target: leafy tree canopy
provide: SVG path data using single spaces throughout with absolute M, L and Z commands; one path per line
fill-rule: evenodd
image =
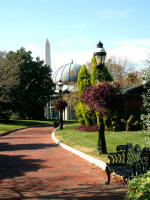
M 139 71 L 135 70 L 135 68 L 131 62 L 130 62 L 126 59 L 116 59 L 116 57 L 111 57 L 111 58 L 107 60 L 106 65 L 108 70 L 112 76 L 115 82 L 116 81 L 120 83 L 120 84 L 123 88 L 127 88 L 129 87 L 138 85 L 142 83 L 142 73 Z
M 5 53 L 2 59 L 4 64 L 2 66 L 2 70 L 7 71 L 5 72 L 2 79 L 4 80 L 6 75 L 7 79 L 6 82 L 1 82 L 2 89 L 7 88 L 7 97 L 11 103 L 11 107 L 13 112 L 17 112 L 21 118 L 38 119 L 42 119 L 44 116 L 44 107 L 49 100 L 54 90 L 54 85 L 51 78 L 51 69 L 49 66 L 45 65 L 43 61 L 38 58 L 34 61 L 31 55 L 31 51 L 26 51 L 23 47 L 15 52 L 11 51 L 7 53 Z M 3 90 L 0 97 L 4 96 L 4 91 Z M 6 94 L 2 100 L 4 101 L 6 98 Z M 1 69 L 1 64 L 0 67 Z M 9 78 L 8 76 L 9 73 Z

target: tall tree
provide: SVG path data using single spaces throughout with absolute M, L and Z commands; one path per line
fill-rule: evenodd
M 9 89 L 8 96 L 11 103 L 11 107 L 13 112 L 17 112 L 21 118 L 37 119 L 41 119 L 44 118 L 44 107 L 48 101 L 49 101 L 54 89 L 54 85 L 51 78 L 51 70 L 48 65 L 43 65 L 43 61 L 41 61 L 38 57 L 35 62 L 31 55 L 31 51 L 27 51 L 23 48 L 20 49 L 16 51 L 18 52 L 11 52 L 13 51 L 8 52 L 4 58 L 5 62 L 9 64 L 5 66 L 5 67 L 9 69 L 13 66 L 14 70 L 14 72 L 9 78 L 9 79 L 8 83 L 13 82 L 13 85 L 8 87 Z M 15 79 L 17 80 L 15 81 L 10 81 L 14 79 L 13 75 L 16 74 Z
M 82 65 L 80 71 L 78 75 L 77 84 L 78 89 L 80 94 L 85 90 L 85 88 L 91 85 L 90 76 L 90 75 L 85 65 Z
M 94 56 L 92 57 L 92 61 L 91 76 L 91 85 L 95 85 L 98 81 L 98 71 L 96 67 L 96 61 Z M 105 81 L 113 81 L 113 79 L 106 66 L 104 66 L 103 71 L 102 75 L 103 73 L 102 79 Z
M 120 84 L 123 88 L 127 88 L 133 86 L 138 85 L 142 83 L 142 73 L 136 70 L 132 63 L 131 63 L 126 59 L 116 59 L 116 57 L 111 57 L 111 58 L 107 60 L 106 65 L 108 69 L 108 70 L 112 76 L 114 80 L 120 83 Z
M 79 103 L 75 106 L 76 115 L 78 120 L 81 124 L 84 124 L 88 126 L 92 125 L 96 123 L 96 118 L 95 114 L 91 109 L 87 109 L 81 102 L 77 102 Z M 79 94 L 79 96 L 81 96 L 83 91 L 88 87 L 91 85 L 90 76 L 90 75 L 85 65 L 83 65 L 80 70 L 79 74 L 78 75 L 77 85 Z
M 10 92 L 11 88 L 13 88 L 19 81 L 18 76 L 19 78 L 19 71 L 17 65 L 18 61 L 14 60 L 8 59 L 8 54 L 5 52 L 0 52 L 0 88 L 0 118 L 6 118 L 8 119 L 11 113 L 11 107 Z
M 144 125 L 144 128 L 148 131 L 149 139 L 149 144 L 150 142 L 150 66 L 148 67 L 147 68 L 143 70 L 143 80 L 145 83 L 144 88 L 145 90 L 142 95 L 143 101 L 143 111 L 141 115 L 141 118 Z

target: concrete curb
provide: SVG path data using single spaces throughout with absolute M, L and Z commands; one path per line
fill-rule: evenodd
M 21 130 L 30 128 L 43 127 L 45 126 L 28 126 L 30 127 L 26 127 L 14 129 L 3 132 L 0 133 L 0 137 L 5 136 L 11 133 Z
M 16 131 L 22 130 L 28 128 L 26 127 L 22 128 L 20 128 L 7 131 L 0 133 L 0 137 L 5 136 Z
M 60 142 L 55 136 L 55 131 L 58 129 L 54 129 L 54 131 L 52 133 L 52 138 L 56 144 L 60 145 L 61 147 L 77 155 L 91 163 L 99 167 L 103 170 L 105 170 L 106 166 L 106 163 L 102 161 L 92 157 L 84 153 L 69 146 L 65 144 Z

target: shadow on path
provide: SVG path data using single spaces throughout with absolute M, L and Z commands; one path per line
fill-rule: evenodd
M 16 192 L 19 196 L 21 200 L 22 198 L 29 199 L 51 199 L 55 200 L 59 199 L 64 200 L 124 200 L 126 192 L 124 191 L 120 191 L 119 193 L 120 187 L 110 187 L 106 188 L 103 184 L 93 184 L 92 186 L 88 184 L 83 184 L 85 185 L 78 185 L 78 187 L 74 188 L 66 188 L 68 189 L 61 188 L 61 185 L 58 185 L 54 187 L 53 186 L 48 188 L 42 189 L 41 187 L 40 190 L 38 192 L 33 190 L 31 196 L 25 191 L 26 190 L 22 191 L 17 190 L 19 189 L 13 188 L 14 192 Z
M 30 150 L 43 149 L 51 147 L 55 147 L 59 145 L 56 144 L 51 144 L 37 143 L 33 144 L 35 143 L 23 144 L 16 144 L 12 145 L 14 144 L 4 143 L 0 143 L 0 151 L 11 151 L 26 150 Z
M 38 159 L 26 159 L 24 155 L 9 156 L 7 155 L 0 155 L 0 180 L 7 178 L 13 178 L 17 176 L 22 176 L 27 172 L 31 171 L 35 171 L 40 170 L 38 169 L 45 167 L 40 164 L 43 162 L 44 162 L 44 160 Z
M 9 140 L 12 139 L 29 139 L 29 137 L 22 137 L 16 136 L 18 137 L 13 137 L 9 136 Z M 8 140 L 8 137 L 0 137 L 0 141 L 3 140 Z M 36 138 L 34 137 L 30 137 L 30 139 L 32 138 Z

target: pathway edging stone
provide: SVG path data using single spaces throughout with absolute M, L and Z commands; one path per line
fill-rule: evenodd
M 30 127 L 22 127 L 24 128 L 19 128 L 6 131 L 5 131 L 1 133 L 0 132 L 0 137 L 5 136 L 11 133 L 21 130 L 29 128 Z
M 0 137 L 5 136 L 9 134 L 17 131 L 26 129 L 31 128 L 40 127 L 42 126 L 27 126 L 29 127 L 25 127 L 13 129 L 6 131 L 0 133 Z M 43 127 L 45 127 L 44 125 Z

